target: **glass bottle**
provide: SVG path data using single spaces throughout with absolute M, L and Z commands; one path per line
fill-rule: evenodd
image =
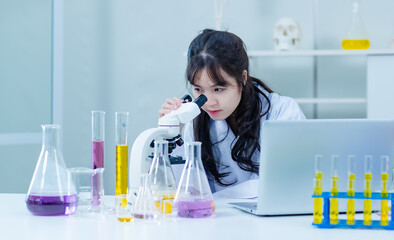
M 345 36 L 345 37 L 342 42 L 342 48 L 346 50 L 364 49 L 368 49 L 370 46 L 370 42 L 368 39 L 362 19 L 359 10 L 359 5 L 360 5 L 359 1 L 353 1 L 352 8 L 353 6 L 351 23 Z
M 149 174 L 150 188 L 154 197 L 159 196 L 164 200 L 169 199 L 174 199 L 177 187 L 173 171 L 172 170 L 170 161 L 168 155 L 168 141 L 161 140 L 163 141 L 155 141 L 154 157 L 150 169 Z M 166 206 L 166 213 L 172 213 L 172 206 Z
M 186 144 L 186 161 L 175 197 L 175 206 L 177 209 L 177 213 L 179 217 L 195 218 L 210 217 L 214 212 L 215 208 L 212 194 L 202 162 L 201 157 L 201 142 L 192 142 Z
M 41 152 L 33 175 L 27 195 L 26 202 L 27 207 L 30 212 L 35 215 L 47 216 L 54 215 L 68 215 L 73 213 L 76 209 L 78 201 L 74 184 L 67 173 L 67 169 L 64 162 L 59 142 L 59 125 L 42 125 L 43 133 L 43 140 Z

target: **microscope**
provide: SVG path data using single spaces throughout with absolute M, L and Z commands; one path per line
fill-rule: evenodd
M 161 117 L 158 122 L 158 127 L 145 130 L 137 137 L 132 146 L 129 164 L 129 187 L 135 189 L 140 186 L 140 173 L 148 173 L 152 162 L 154 147 L 154 140 L 171 140 L 174 144 L 169 144 L 170 148 L 175 148 L 177 144 L 180 146 L 184 143 L 179 134 L 180 130 L 179 126 L 193 120 L 196 117 L 201 113 L 200 107 L 207 101 L 207 97 L 205 95 L 201 95 L 192 102 L 191 103 L 191 96 L 187 95 L 181 99 L 190 101 L 184 103 L 177 109 Z

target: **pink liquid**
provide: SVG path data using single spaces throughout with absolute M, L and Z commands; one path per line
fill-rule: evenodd
M 178 216 L 182 217 L 191 218 L 200 218 L 207 217 L 211 216 L 214 212 L 215 208 L 213 200 L 201 199 L 196 199 L 192 201 L 178 201 L 177 206 Z
M 68 215 L 74 213 L 77 207 L 77 203 L 78 199 L 76 194 L 72 195 L 58 196 L 45 196 L 29 195 L 26 200 L 26 204 L 28 209 L 33 215 L 45 216 Z
M 104 168 L 104 141 L 93 141 L 92 144 L 92 167 L 93 169 L 100 168 Z M 95 206 L 99 206 L 101 201 L 100 199 L 99 192 L 97 191 L 99 188 L 99 181 L 98 176 L 96 180 L 94 176 L 92 179 L 92 205 Z
M 92 144 L 92 167 L 93 169 L 100 168 L 104 168 L 104 141 L 93 141 Z

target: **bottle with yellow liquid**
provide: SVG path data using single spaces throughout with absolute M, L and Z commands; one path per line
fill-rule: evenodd
M 153 196 L 157 196 L 162 197 L 163 200 L 174 199 L 177 187 L 174 175 L 168 155 L 168 141 L 155 141 L 154 157 L 150 168 L 149 175 L 149 182 L 151 191 Z M 172 206 L 170 201 L 163 201 L 166 206 L 160 206 L 159 202 L 156 202 L 157 208 L 160 208 L 161 211 L 166 211 L 162 213 L 164 214 L 172 213 Z
M 355 213 L 355 198 L 354 200 L 355 194 L 355 156 L 353 155 L 349 155 L 348 158 L 348 185 L 347 196 L 349 197 L 347 200 L 347 210 L 346 215 L 347 213 L 347 224 L 352 225 L 356 224 L 355 223 L 355 217 L 354 219 Z
M 389 172 L 388 174 L 389 168 L 389 160 L 388 156 L 382 156 L 381 159 L 381 197 L 388 197 L 388 186 Z M 381 200 L 381 225 L 386 226 L 389 224 L 389 213 L 390 209 L 389 208 L 389 201 L 387 200 Z
M 316 155 L 315 158 L 315 169 L 314 190 L 314 195 L 318 195 L 317 196 L 322 194 L 322 188 L 323 174 L 321 170 L 321 162 L 322 156 L 320 155 Z M 323 217 L 323 198 L 314 198 L 314 212 L 313 210 L 314 222 L 315 224 L 319 224 L 322 223 Z
M 367 154 L 364 161 L 365 165 L 364 182 L 365 182 L 364 189 L 364 197 L 372 197 L 372 156 L 368 155 Z M 372 213 L 372 200 L 370 199 L 365 199 L 364 202 L 364 224 L 367 225 L 371 225 L 372 223 L 371 215 Z
M 368 39 L 362 19 L 359 11 L 360 5 L 359 1 L 354 0 L 352 6 L 352 17 L 350 25 L 346 34 L 342 42 L 342 48 L 346 50 L 353 50 L 368 49 L 370 46 L 370 42 Z
M 331 158 L 331 164 L 332 162 L 331 169 L 332 173 L 331 182 L 331 196 L 337 196 L 339 191 L 339 184 L 338 165 L 338 159 L 339 159 L 338 155 L 333 155 Z M 338 198 L 330 198 L 330 224 L 338 224 Z

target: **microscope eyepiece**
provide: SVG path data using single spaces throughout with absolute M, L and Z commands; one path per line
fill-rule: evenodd
M 207 101 L 207 97 L 205 95 L 201 94 L 198 98 L 195 99 L 194 103 L 195 103 L 201 108 Z

